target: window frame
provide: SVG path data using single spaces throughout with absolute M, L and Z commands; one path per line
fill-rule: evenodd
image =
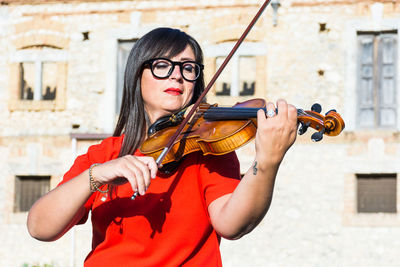
M 396 196 L 398 180 L 396 173 L 376 173 L 372 174 L 356 173 L 357 185 L 357 213 L 384 213 L 395 214 L 398 212 L 397 199 L 397 194 Z M 391 199 L 394 203 L 384 203 Z M 382 189 L 386 190 L 385 193 Z
M 397 107 L 398 97 L 398 88 L 399 88 L 397 79 L 398 73 L 397 74 L 398 62 L 398 30 L 388 30 L 386 31 L 356 31 L 357 49 L 357 82 L 356 99 L 357 103 L 356 114 L 356 124 L 358 128 L 365 129 L 396 129 L 400 126 L 398 124 L 399 110 Z M 393 125 L 382 125 L 381 119 L 380 119 L 382 111 L 386 106 L 382 104 L 383 82 L 382 84 L 383 76 L 383 45 L 382 43 L 385 36 L 393 36 L 393 46 L 394 52 L 393 61 L 393 94 L 394 104 L 390 107 L 394 109 L 395 116 Z M 368 109 L 368 105 L 362 102 L 362 82 L 363 78 L 362 69 L 363 64 L 362 59 L 362 42 L 367 38 L 372 38 L 372 50 L 373 56 L 371 65 L 372 67 L 372 85 L 373 94 L 372 104 L 370 104 L 370 109 L 373 109 L 373 121 L 371 126 L 361 124 L 361 109 Z
M 23 213 L 28 212 L 31 206 L 42 196 L 50 190 L 51 186 L 51 175 L 16 175 L 14 185 L 15 189 L 14 194 L 14 198 L 13 213 Z M 24 197 L 32 197 L 30 196 L 21 196 L 27 189 L 22 187 L 29 186 L 29 182 L 37 180 L 35 186 L 43 186 L 43 182 L 46 183 L 45 188 L 46 192 L 40 192 L 41 195 L 35 199 L 33 201 L 28 209 L 24 209 L 24 203 L 29 201 L 32 199 L 24 199 Z M 41 187 L 39 188 L 30 188 L 31 193 L 35 190 L 40 189 L 38 190 L 43 191 Z
M 117 42 L 117 50 L 116 71 L 116 92 L 115 113 L 117 117 L 119 114 L 122 101 L 123 92 L 124 78 L 127 60 L 131 49 L 128 49 L 127 50 L 128 46 L 127 44 L 132 44 L 131 48 L 132 48 L 135 43 L 137 42 L 138 38 L 134 38 L 130 39 L 118 39 Z M 125 62 L 121 62 L 124 60 L 124 53 L 129 50 Z
M 44 45 L 38 46 L 37 47 L 42 49 L 37 49 L 33 47 L 16 51 L 10 58 L 10 96 L 9 109 L 12 110 L 60 110 L 65 109 L 65 101 L 67 77 L 67 72 L 68 52 L 64 50 Z M 57 87 L 56 98 L 53 100 L 45 100 L 41 99 L 41 88 L 43 76 L 42 70 L 44 62 L 48 62 L 57 63 Z M 21 81 L 20 64 L 27 62 L 35 62 L 35 84 L 34 99 L 32 100 L 21 99 Z
M 397 185 L 396 192 L 396 201 L 397 213 L 366 213 L 357 211 L 357 175 L 362 174 L 362 175 L 381 174 L 380 172 L 371 171 L 367 171 L 358 171 L 355 173 L 349 173 L 345 175 L 344 183 L 345 185 L 343 195 L 343 203 L 342 222 L 344 226 L 355 226 L 359 227 L 382 226 L 390 227 L 393 226 L 397 227 L 400 226 L 400 215 L 399 217 L 400 209 L 400 187 Z M 400 173 L 393 171 L 395 172 L 390 171 L 386 173 L 396 174 L 396 184 L 400 176 Z
M 220 100 L 236 98 L 241 99 L 248 97 L 265 96 L 265 82 L 259 82 L 259 77 L 264 77 L 267 75 L 256 75 L 256 87 L 253 95 L 240 96 L 240 87 L 239 85 L 240 81 L 239 72 L 240 64 L 239 66 L 240 57 L 255 57 L 256 65 L 256 72 L 263 71 L 262 66 L 266 68 L 266 58 L 267 52 L 266 45 L 260 42 L 243 42 L 241 45 L 233 56 L 228 64 L 233 64 L 231 79 L 231 90 L 229 95 L 216 95 L 215 90 L 215 83 L 214 86 L 214 94 L 207 98 L 215 98 Z M 235 42 L 223 42 L 223 43 L 212 45 L 204 49 L 208 66 L 213 65 L 214 67 L 212 70 L 208 69 L 207 73 L 209 77 L 213 76 L 217 70 L 216 61 L 218 57 L 227 57 L 232 48 L 235 44 Z

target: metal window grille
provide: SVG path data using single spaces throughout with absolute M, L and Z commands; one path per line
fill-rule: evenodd
M 357 174 L 357 212 L 362 213 L 396 213 L 397 209 L 396 205 L 397 179 L 396 174 Z
M 16 176 L 15 183 L 15 195 L 14 208 L 14 212 L 24 212 L 29 210 L 36 200 L 37 200 L 43 195 L 49 191 L 50 187 L 50 176 Z

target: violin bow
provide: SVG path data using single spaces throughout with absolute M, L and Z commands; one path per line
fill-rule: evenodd
M 189 121 L 210 89 L 214 84 L 217 79 L 220 75 L 223 70 L 248 34 L 263 12 L 270 2 L 272 0 L 266 0 L 245 30 L 242 35 L 217 71 L 209 83 L 191 109 L 180 125 L 180 126 L 171 138 L 168 143 L 159 156 L 156 161 L 158 168 L 161 168 L 163 160 L 170 150 L 180 134 L 182 133 L 183 129 Z

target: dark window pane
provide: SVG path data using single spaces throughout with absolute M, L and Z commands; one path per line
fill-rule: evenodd
M 239 65 L 240 89 L 239 87 L 240 92 L 239 95 L 242 96 L 249 96 L 254 95 L 255 91 L 256 77 L 256 57 L 252 56 L 240 56 L 239 59 Z
M 136 40 L 121 40 L 118 42 L 117 67 L 117 82 L 116 103 L 116 113 L 119 114 L 121 105 L 123 90 L 124 80 L 124 76 L 127 60 L 129 56 L 129 54 Z
M 225 67 L 224 71 L 222 71 L 215 84 L 216 95 L 219 96 L 229 96 L 231 93 L 231 87 L 233 66 L 232 62 L 229 62 Z M 216 60 L 216 69 L 217 71 L 224 61 L 226 57 L 217 57 Z
M 49 191 L 50 187 L 50 176 L 16 176 L 15 185 L 15 193 L 14 212 L 24 212 L 29 210 L 36 200 Z
M 55 100 L 56 96 L 57 84 L 57 71 L 58 73 L 57 63 L 53 62 L 43 62 L 42 65 L 42 99 L 45 100 Z
M 20 63 L 20 99 L 23 100 L 32 100 L 34 99 L 34 95 L 35 87 L 34 89 L 35 81 L 35 63 L 31 62 L 24 62 Z

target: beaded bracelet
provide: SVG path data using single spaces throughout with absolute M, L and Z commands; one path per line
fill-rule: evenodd
M 89 169 L 89 173 L 90 187 L 90 191 L 93 192 L 99 191 L 101 193 L 107 193 L 109 190 L 109 185 L 107 186 L 107 190 L 101 190 L 98 185 L 99 183 L 101 187 L 101 183 L 95 181 L 92 175 L 92 169 L 96 166 L 101 165 L 98 163 L 94 163 L 96 164 L 92 164 Z

